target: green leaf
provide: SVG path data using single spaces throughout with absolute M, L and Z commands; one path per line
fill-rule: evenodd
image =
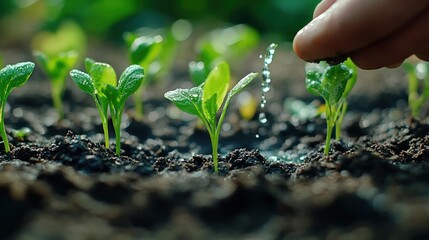
M 93 83 L 92 78 L 86 73 L 82 72 L 78 70 L 72 70 L 70 73 L 70 75 L 73 81 L 77 84 L 80 89 L 89 94 L 93 97 L 96 93 L 95 87 Z
M 86 58 L 84 62 L 85 68 L 88 73 L 90 73 L 92 68 L 92 66 L 97 62 L 93 59 L 91 58 Z
M 116 75 L 115 71 L 111 65 L 104 63 L 97 62 L 92 65 L 90 73 L 89 73 L 93 80 L 96 88 L 99 93 L 103 93 L 106 86 L 106 85 L 110 85 L 116 87 L 117 83 Z
M 353 88 L 356 83 L 357 79 L 357 68 L 350 58 L 349 58 L 341 65 L 344 65 L 349 71 L 351 75 L 351 76 L 348 81 L 345 89 L 343 95 L 344 98 L 347 98 L 349 94 Z
M 123 37 L 125 41 L 125 45 L 126 43 L 127 48 L 130 48 L 132 44 L 135 40 L 136 39 L 138 38 L 137 34 L 132 32 L 125 32 L 123 36 Z
M 4 68 L 0 70 L 0 86 L 3 91 L 3 96 L 1 96 L 5 99 L 10 93 L 14 88 L 19 87 L 25 84 L 31 75 L 34 69 L 35 65 L 34 63 L 30 62 L 22 62 L 24 63 L 19 63 L 12 65 L 8 65 Z
M 189 89 L 178 89 L 170 91 L 164 94 L 164 97 L 171 101 L 181 110 L 192 115 L 199 117 L 200 119 L 204 119 L 202 112 L 202 98 L 203 90 L 200 86 Z
M 306 74 L 306 78 L 305 83 L 307 91 L 314 95 L 319 96 L 326 98 L 327 94 L 325 90 L 322 85 L 323 75 L 325 71 L 325 68 L 329 66 L 327 65 L 322 62 L 319 64 L 311 63 L 307 63 L 305 67 Z
M 76 63 L 78 58 L 78 54 L 76 51 L 70 50 L 72 51 L 60 52 L 58 55 L 58 62 L 62 62 L 60 63 L 65 67 L 63 68 L 67 71 L 73 67 Z
M 197 62 L 193 61 L 188 64 L 189 72 L 189 73 L 194 84 L 198 86 L 205 82 L 206 79 L 208 74 L 207 71 L 206 67 L 204 63 L 205 62 Z
M 218 111 L 216 104 L 217 99 L 217 95 L 215 94 L 210 98 L 203 101 L 203 111 L 204 115 L 208 122 L 210 122 L 210 125 L 214 126 L 215 124 L 217 111 Z
M 159 35 L 154 36 L 142 36 L 134 39 L 129 47 L 129 57 L 131 63 L 136 64 L 143 65 L 144 67 L 148 67 L 147 65 L 156 59 L 159 54 L 161 50 L 161 45 L 163 38 Z
M 328 100 L 331 105 L 337 104 L 340 100 L 342 97 L 346 87 L 348 81 L 352 75 L 348 69 L 343 65 L 339 64 L 340 65 L 331 66 L 327 69 L 324 78 L 323 83 L 322 83 L 324 88 L 329 92 L 329 96 L 327 100 Z
M 76 51 L 70 50 L 72 51 L 60 52 L 55 55 L 51 56 L 39 51 L 34 51 L 33 54 L 38 62 L 40 63 L 42 68 L 49 77 L 51 81 L 64 81 L 67 74 L 70 69 L 77 63 L 78 55 Z
M 119 101 L 120 95 L 120 94 L 117 88 L 111 85 L 106 85 L 104 89 L 105 97 L 106 95 L 107 99 L 110 103 L 114 103 L 114 105 L 117 105 Z
M 228 90 L 230 79 L 230 74 L 229 65 L 223 61 L 216 65 L 212 71 L 209 74 L 204 84 L 203 89 L 202 104 L 203 102 L 203 112 L 207 119 L 213 118 L 213 111 L 217 112 L 220 108 L 223 102 Z
M 258 74 L 256 73 L 250 73 L 240 80 L 230 91 L 228 95 L 228 98 L 230 98 L 241 91 L 243 89 L 249 84 L 253 81 Z
M 215 50 L 214 45 L 209 41 L 205 41 L 201 43 L 200 42 L 199 52 L 198 54 L 200 59 L 204 62 L 205 66 L 210 69 L 210 68 L 214 67 L 214 65 L 222 59 L 223 59 L 221 53 Z
M 343 96 L 346 97 L 350 91 L 353 86 L 356 79 L 350 83 L 349 88 L 346 92 L 346 88 L 349 79 L 353 77 L 353 69 L 349 69 L 347 65 L 343 64 L 332 66 L 323 61 L 320 64 L 310 63 L 306 65 L 306 89 L 312 94 L 323 97 L 328 104 L 333 105 L 337 104 Z M 345 92 L 347 95 L 343 95 Z
M 121 101 L 125 101 L 127 97 L 135 92 L 136 92 L 142 83 L 145 75 L 144 70 L 141 66 L 137 65 L 131 65 L 123 72 L 119 80 L 118 85 L 118 90 L 120 95 Z

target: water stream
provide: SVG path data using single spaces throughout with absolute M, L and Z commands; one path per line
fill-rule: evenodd
M 270 44 L 266 51 L 265 55 L 263 59 L 262 78 L 261 88 L 262 90 L 261 102 L 260 105 L 261 111 L 258 118 L 260 123 L 263 124 L 267 124 L 268 120 L 264 111 L 266 106 L 267 102 L 266 94 L 270 91 L 270 86 L 271 80 L 269 66 L 272 63 L 275 51 L 277 44 L 273 43 L 271 44 Z M 259 134 L 256 134 L 256 137 L 259 138 Z M 262 55 L 259 57 L 262 58 Z

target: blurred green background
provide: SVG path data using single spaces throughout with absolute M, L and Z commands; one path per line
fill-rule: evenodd
M 176 19 L 188 19 L 195 25 L 209 28 L 224 25 L 245 23 L 255 28 L 261 35 L 280 40 L 291 41 L 295 33 L 310 20 L 315 6 L 320 0 L 219 0 L 215 1 L 203 0 L 176 0 L 170 1 L 160 0 L 52 0 L 1 0 L 0 5 L 0 27 L 1 31 L 0 46 L 3 48 L 10 45 L 28 44 L 29 40 L 37 31 L 54 29 L 65 20 L 72 20 L 79 24 L 89 37 L 95 37 L 114 42 L 122 42 L 122 34 L 127 31 L 133 31 L 142 27 L 162 27 L 171 25 Z

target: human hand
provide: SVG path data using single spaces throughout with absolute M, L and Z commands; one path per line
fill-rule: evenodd
M 294 40 L 294 50 L 299 57 L 307 61 L 314 61 L 326 59 L 350 57 L 357 66 L 363 69 L 374 69 L 384 67 L 393 67 L 398 66 L 408 57 L 414 54 L 421 59 L 429 62 L 429 0 L 323 0 L 316 8 L 314 12 L 314 18 L 310 23 L 297 33 Z

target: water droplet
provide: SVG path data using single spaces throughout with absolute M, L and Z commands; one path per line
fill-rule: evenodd
M 263 124 L 267 123 L 268 121 L 268 120 L 264 112 L 261 112 L 259 115 L 259 122 Z
M 262 72 L 262 74 L 264 77 L 268 77 L 270 73 L 269 70 L 270 69 L 264 68 Z
M 267 102 L 266 99 L 266 93 L 270 91 L 270 86 L 271 80 L 269 66 L 272 62 L 277 44 L 272 43 L 267 49 L 264 59 L 264 64 L 262 70 L 262 81 L 261 85 L 262 93 L 261 102 L 260 106 L 262 111 L 263 111 L 265 107 Z
M 262 93 L 260 105 L 261 111 L 258 119 L 261 124 L 265 124 L 269 121 L 268 120 L 264 111 L 265 108 L 267 103 L 266 94 L 266 93 L 270 91 L 270 87 L 271 79 L 270 75 L 269 64 L 271 64 L 273 60 L 273 58 L 277 44 L 272 43 L 267 49 L 263 61 L 262 76 L 262 80 L 261 85 Z M 256 138 L 260 138 L 260 134 L 256 134 Z M 261 60 L 263 57 L 261 54 L 260 56 Z

